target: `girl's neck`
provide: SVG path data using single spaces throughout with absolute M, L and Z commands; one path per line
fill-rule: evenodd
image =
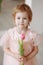
M 18 33 L 20 34 L 24 33 L 24 34 L 28 31 L 28 27 L 26 28 L 21 29 L 17 27 L 16 28 Z

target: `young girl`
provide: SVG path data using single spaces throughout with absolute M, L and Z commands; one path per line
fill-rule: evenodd
M 1 39 L 1 43 L 3 44 L 4 54 L 4 61 L 3 65 L 20 65 L 20 61 L 23 61 L 24 65 L 37 65 L 36 58 L 35 58 L 38 52 L 38 35 L 35 31 L 34 33 L 30 28 L 27 27 L 30 26 L 30 23 L 32 19 L 32 11 L 30 7 L 28 5 L 24 4 L 19 4 L 21 5 L 17 5 L 17 7 L 13 9 L 13 13 L 12 14 L 14 19 L 14 23 L 17 25 L 13 28 L 12 28 L 5 32 L 5 33 Z M 18 37 L 19 39 L 22 33 L 23 35 L 24 33 L 25 37 L 23 41 L 23 42 L 24 56 L 22 56 L 20 55 L 18 50 L 19 48 Z

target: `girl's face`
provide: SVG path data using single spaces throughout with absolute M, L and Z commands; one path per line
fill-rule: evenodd
M 21 28 L 25 28 L 24 29 L 28 26 L 29 22 L 29 20 L 27 12 L 17 12 L 15 18 L 15 22 L 17 27 Z

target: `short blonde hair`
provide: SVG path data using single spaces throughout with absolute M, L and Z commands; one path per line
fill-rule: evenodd
M 31 6 L 26 5 L 28 4 L 23 3 L 18 5 L 13 9 L 13 10 L 12 14 L 15 19 L 15 16 L 18 11 L 19 12 L 27 12 L 29 18 L 29 22 L 31 22 L 32 18 L 32 11 L 30 7 Z

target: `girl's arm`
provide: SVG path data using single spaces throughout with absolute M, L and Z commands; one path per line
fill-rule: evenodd
M 9 55 L 13 57 L 14 57 L 14 53 L 12 52 L 11 52 L 10 48 L 4 48 L 4 52 Z
M 38 52 L 38 46 L 34 46 L 34 47 L 33 51 L 25 58 L 29 59 L 33 58 Z
M 21 56 L 17 54 L 12 52 L 10 49 L 11 48 L 4 48 L 4 52 L 11 56 L 19 61 L 22 61 L 20 60 Z

